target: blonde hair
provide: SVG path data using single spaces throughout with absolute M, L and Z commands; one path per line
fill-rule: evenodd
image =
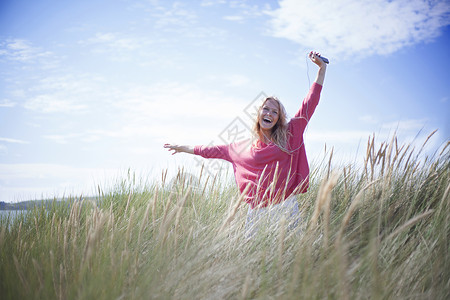
M 260 134 L 262 134 L 260 125 L 259 121 L 259 117 L 262 109 L 265 103 L 269 100 L 275 101 L 278 106 L 278 120 L 276 124 L 272 127 L 271 132 L 271 136 L 267 137 L 284 152 L 291 153 L 287 148 L 289 138 L 291 134 L 288 130 L 288 120 L 286 111 L 283 105 L 279 99 L 273 96 L 267 97 L 259 107 L 253 129 L 254 138 L 260 139 Z

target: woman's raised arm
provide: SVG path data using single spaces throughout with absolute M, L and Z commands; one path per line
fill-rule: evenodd
M 323 86 L 325 76 L 327 65 L 321 58 L 320 60 L 320 54 L 314 51 L 311 51 L 308 55 L 312 62 L 319 66 L 319 68 L 315 82 Z

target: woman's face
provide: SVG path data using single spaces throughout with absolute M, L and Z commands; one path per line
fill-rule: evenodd
M 277 122 L 279 118 L 279 108 L 278 103 L 274 100 L 270 99 L 264 102 L 261 111 L 260 109 L 259 119 L 259 123 L 262 131 L 269 131 L 274 127 Z

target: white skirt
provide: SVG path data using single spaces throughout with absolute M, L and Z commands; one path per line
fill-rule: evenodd
M 292 195 L 284 201 L 278 204 L 265 207 L 252 209 L 250 206 L 248 210 L 245 227 L 245 235 L 249 238 L 255 235 L 261 226 L 267 226 L 270 230 L 274 230 L 279 227 L 280 220 L 284 217 L 287 231 L 291 231 L 294 229 L 298 228 L 299 224 L 301 221 L 301 216 L 296 195 Z

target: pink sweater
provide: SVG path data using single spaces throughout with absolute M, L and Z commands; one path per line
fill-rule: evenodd
M 284 152 L 272 143 L 266 144 L 260 141 L 248 147 L 249 141 L 215 146 L 194 146 L 194 153 L 205 158 L 218 158 L 226 160 L 232 163 L 234 171 L 236 182 L 241 193 L 249 186 L 243 199 L 253 207 L 264 207 L 272 203 L 278 203 L 284 200 L 292 194 L 306 193 L 309 182 L 309 169 L 303 139 L 303 133 L 319 101 L 322 86 L 317 83 L 313 83 L 299 110 L 288 124 L 288 129 L 291 134 L 288 143 L 288 149 L 291 153 Z

